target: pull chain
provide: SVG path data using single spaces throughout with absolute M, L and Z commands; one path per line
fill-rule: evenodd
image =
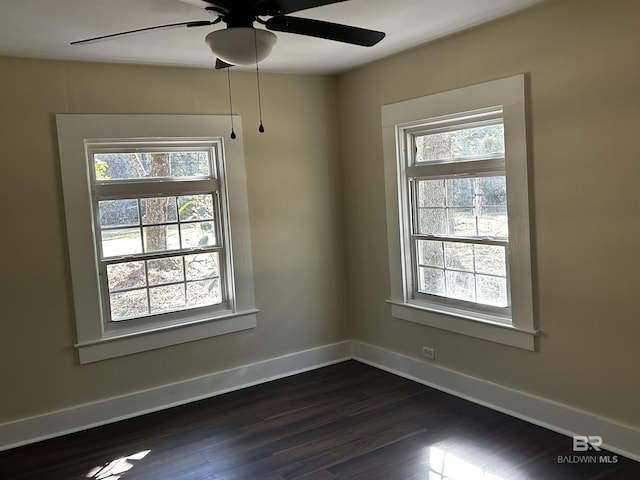
M 232 98 L 231 90 L 230 71 L 230 67 L 227 67 L 228 81 L 229 102 L 230 108 L 231 132 L 230 135 L 231 140 L 232 139 L 236 139 L 236 134 L 234 130 L 234 121 L 233 117 Z
M 257 42 L 257 34 L 254 28 L 254 39 L 255 61 L 256 66 L 257 88 L 258 95 L 259 117 L 259 126 L 258 131 L 263 134 L 265 130 L 262 121 L 261 98 L 260 82 L 258 61 Z

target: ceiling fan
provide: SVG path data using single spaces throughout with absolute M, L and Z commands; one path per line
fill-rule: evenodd
M 91 43 L 126 35 L 154 30 L 182 27 L 200 27 L 213 25 L 222 22 L 226 23 L 226 28 L 213 31 L 206 36 L 205 40 L 216 57 L 216 68 L 220 69 L 238 65 L 257 64 L 269 55 L 276 40 L 275 31 L 327 39 L 367 47 L 375 45 L 385 37 L 385 33 L 353 26 L 292 16 L 288 14 L 322 6 L 342 2 L 348 0 L 178 0 L 185 3 L 203 8 L 217 17 L 213 20 L 189 21 L 148 27 L 75 41 L 72 45 Z M 266 29 L 255 29 L 254 23 L 262 24 Z

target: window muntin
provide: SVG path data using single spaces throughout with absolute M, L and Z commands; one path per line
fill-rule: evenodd
M 208 309 L 229 310 L 231 301 L 229 259 L 225 239 L 226 212 L 220 182 L 219 143 L 203 144 L 197 141 L 197 149 L 187 141 L 181 144 L 165 145 L 113 140 L 87 144 L 88 160 L 91 167 L 94 225 L 104 331 L 116 330 L 118 324 L 145 324 L 180 320 L 180 312 Z
M 510 321 L 509 255 L 506 180 L 504 161 L 504 127 L 501 107 L 492 107 L 479 112 L 464 112 L 441 119 L 431 119 L 404 129 L 404 136 L 408 154 L 405 180 L 407 199 L 406 221 L 409 226 L 407 269 L 411 274 L 409 282 L 412 301 L 434 303 L 472 311 L 477 310 L 493 314 L 504 321 Z

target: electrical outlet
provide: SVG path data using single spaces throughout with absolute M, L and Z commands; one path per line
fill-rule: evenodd
M 421 350 L 422 356 L 431 360 L 435 360 L 435 350 L 432 348 L 426 346 L 422 346 Z

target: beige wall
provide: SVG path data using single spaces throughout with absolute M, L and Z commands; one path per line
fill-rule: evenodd
M 339 94 L 347 221 L 350 323 L 352 338 L 418 358 L 420 345 L 435 347 L 438 365 L 580 408 L 638 428 L 640 424 L 640 276 L 640 149 L 637 142 L 640 129 L 640 61 L 638 56 L 640 3 L 635 0 L 570 0 L 553 2 L 504 20 L 418 48 L 340 76 Z M 516 74 L 526 73 L 530 81 L 529 94 L 530 160 L 535 304 L 537 324 L 543 333 L 536 354 L 391 318 L 389 306 L 384 303 L 389 294 L 382 149 L 380 129 L 380 109 L 382 105 Z
M 74 348 L 75 332 L 54 113 L 143 113 L 228 114 L 227 81 L 226 73 L 201 70 L 74 63 L 0 58 L 0 200 L 4 213 L 0 247 L 2 254 L 0 298 L 0 376 L 3 385 L 0 397 L 0 423 L 194 377 L 248 363 L 347 339 L 343 233 L 336 142 L 336 78 L 315 76 L 265 75 L 261 77 L 265 134 L 259 135 L 255 75 L 233 72 L 234 112 L 242 115 L 247 166 L 252 243 L 257 304 L 260 309 L 257 329 L 81 366 Z
M 227 113 L 226 75 L 204 70 L 124 66 L 0 58 L 0 203 L 3 207 L 0 343 L 0 423 L 193 377 L 303 349 L 352 338 L 418 358 L 420 344 L 436 348 L 438 365 L 590 411 L 639 428 L 640 283 L 637 271 L 640 264 L 640 161 L 637 144 L 640 119 L 639 3 L 635 0 L 559 0 L 516 16 L 409 51 L 338 77 L 263 75 L 265 135 L 258 135 L 255 80 L 252 74 L 234 74 L 235 110 L 243 116 L 257 303 L 261 310 L 258 329 L 80 366 L 73 345 L 75 337 L 54 113 Z M 381 105 L 516 74 L 528 73 L 535 304 L 538 327 L 544 332 L 534 353 L 392 319 L 385 300 L 389 294 L 380 113 Z

